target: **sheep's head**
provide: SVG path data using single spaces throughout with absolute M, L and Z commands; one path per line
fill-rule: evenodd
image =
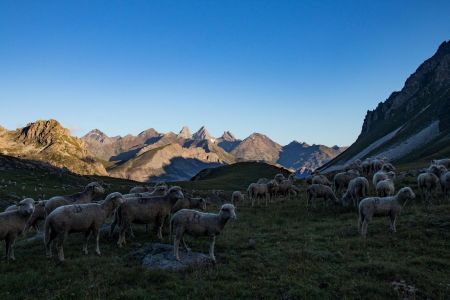
M 383 164 L 383 165 L 381 169 L 386 172 L 393 171 L 395 171 L 395 167 L 390 163 L 387 163 Z
M 25 216 L 29 216 L 33 214 L 35 206 L 35 202 L 34 200 L 30 198 L 27 198 L 23 200 L 16 204 L 17 205 L 17 209 L 21 215 Z
M 222 206 L 220 210 L 220 214 L 223 218 L 228 219 L 237 219 L 236 212 L 235 214 L 235 209 L 234 205 L 228 203 L 223 205 Z
M 341 201 L 344 206 L 346 206 L 350 203 L 351 199 L 350 194 L 347 192 L 345 192 L 342 197 L 342 201 Z
M 430 172 L 434 174 L 439 177 L 444 173 L 448 170 L 447 169 L 445 166 L 439 165 L 431 165 L 428 170 Z
M 201 210 L 206 210 L 206 200 L 203 198 L 191 198 L 191 202 L 195 202 L 193 203 L 194 208 L 197 208 Z
M 183 196 L 182 189 L 180 187 L 176 186 L 173 187 L 172 187 L 167 191 L 167 195 L 168 195 L 170 199 L 177 200 L 185 199 L 184 198 L 184 194 Z
M 408 200 L 412 199 L 411 200 L 415 198 L 415 194 L 411 188 L 409 187 L 405 187 L 401 189 L 400 189 L 398 193 L 398 195 L 401 199 Z
M 89 183 L 86 187 L 86 189 L 90 191 L 95 195 L 103 195 L 105 193 L 105 189 L 97 182 L 91 182 L 93 183 Z
M 395 172 L 391 171 L 387 172 L 387 175 L 390 180 L 395 180 L 396 176 Z
M 278 174 L 276 174 L 274 178 L 277 183 L 279 183 L 285 179 L 284 175 L 280 173 Z
M 113 192 L 106 197 L 105 202 L 109 202 L 108 201 L 112 202 L 114 207 L 117 207 L 121 205 L 125 200 L 122 194 L 118 192 Z

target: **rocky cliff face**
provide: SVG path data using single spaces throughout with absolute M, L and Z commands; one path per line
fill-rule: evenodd
M 340 168 L 345 164 L 355 159 L 376 156 L 384 156 L 394 161 L 407 163 L 418 160 L 427 160 L 447 153 L 445 149 L 449 139 L 450 125 L 450 40 L 441 44 L 435 54 L 419 66 L 415 72 L 407 79 L 404 86 L 400 91 L 392 93 L 387 100 L 381 103 L 373 111 L 368 111 L 365 117 L 361 132 L 356 142 L 346 151 L 328 164 L 324 166 L 322 170 L 330 170 Z M 442 144 L 440 150 L 432 146 Z
M 69 130 L 63 127 L 55 120 L 41 120 L 36 122 L 30 123 L 25 128 L 20 128 L 14 131 L 5 131 L 0 137 L 0 150 L 1 152 L 12 156 L 45 161 L 56 167 L 65 168 L 75 173 L 85 175 L 91 174 L 100 175 L 108 175 L 102 164 L 95 159 L 93 154 L 88 151 L 83 141 L 75 137 L 71 136 Z

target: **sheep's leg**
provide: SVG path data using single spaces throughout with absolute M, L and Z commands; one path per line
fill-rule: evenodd
M 64 234 L 61 234 L 57 242 L 58 256 L 58 258 L 60 262 L 64 262 L 65 258 L 64 257 L 64 252 L 63 248 L 64 242 L 67 236 L 67 233 L 62 233 Z
M 183 236 L 177 229 L 176 235 L 175 233 L 174 244 L 174 255 L 177 261 L 180 261 L 179 252 L 179 247 L 180 239 L 184 238 L 183 237 Z
M 88 241 L 91 235 L 91 230 L 90 230 L 86 232 L 85 235 L 85 241 L 83 249 L 84 254 L 87 255 L 88 253 Z
M 53 240 L 57 237 L 57 233 L 53 230 L 50 231 L 50 236 L 47 243 L 46 244 L 46 253 L 47 257 L 52 257 L 52 252 Z
M 5 257 L 8 262 L 10 258 L 11 245 L 11 241 L 10 237 L 6 237 L 5 242 L 5 251 L 6 255 Z
M 190 252 L 191 250 L 192 249 L 188 247 L 185 241 L 184 236 L 182 239 L 183 245 L 186 251 Z
M 210 250 L 209 252 L 211 260 L 215 263 L 216 261 L 216 259 L 214 255 L 215 239 L 215 234 L 214 236 L 213 234 L 212 239 L 210 246 Z
M 390 227 L 391 231 L 395 233 L 396 231 L 396 216 L 395 214 L 391 214 L 390 217 Z
M 368 221 L 365 219 L 362 224 L 361 234 L 364 238 L 365 236 L 366 238 L 367 232 Z
M 101 254 L 99 246 L 100 231 L 97 229 L 95 230 L 96 240 L 96 253 L 97 255 L 101 255 Z
M 15 242 L 16 239 L 17 238 L 13 237 L 10 243 L 10 259 L 14 261 L 15 261 L 15 256 L 14 252 Z

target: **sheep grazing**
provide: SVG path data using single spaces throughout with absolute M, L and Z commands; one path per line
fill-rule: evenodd
M 244 200 L 244 195 L 239 191 L 234 191 L 231 196 L 231 203 L 236 206 L 236 205 L 239 201 L 241 204 Z
M 173 214 L 182 209 L 195 209 L 206 210 L 206 200 L 203 198 L 199 198 L 185 197 L 185 198 L 178 200 L 172 208 L 171 211 L 172 215 Z
M 255 200 L 257 200 L 259 204 L 259 199 L 263 198 L 265 201 L 266 206 L 268 205 L 269 195 L 268 187 L 267 184 L 263 184 L 254 183 L 250 184 L 247 190 L 247 193 L 248 197 L 251 201 L 251 205 L 253 208 Z
M 365 198 L 360 202 L 358 212 L 359 212 L 358 229 L 361 235 L 365 237 L 367 233 L 367 229 L 368 223 L 372 220 L 373 216 L 390 216 L 390 229 L 394 232 L 396 232 L 396 220 L 406 202 L 415 198 L 415 195 L 411 188 L 405 187 L 398 191 L 398 192 L 395 196 L 381 197 L 373 197 Z
M 83 191 L 71 195 L 61 196 L 56 196 L 51 198 L 45 202 L 45 207 L 46 215 L 48 215 L 54 210 L 59 207 L 64 205 L 75 204 L 83 204 L 91 202 L 96 197 L 104 194 L 105 190 L 100 184 L 96 182 L 92 182 L 87 185 Z
M 366 176 L 369 176 L 371 173 L 371 164 L 370 160 L 367 159 L 363 161 L 360 166 L 362 174 Z
M 392 171 L 387 172 L 380 170 L 373 175 L 372 182 L 375 189 L 377 185 L 380 181 L 388 179 L 394 180 L 396 175 L 394 175 L 396 174 Z
M 382 180 L 377 183 L 376 188 L 377 196 L 380 197 L 384 197 L 391 196 L 395 194 L 395 185 L 393 180 L 391 179 L 384 179 L 386 180 Z
M 35 205 L 34 210 L 32 215 L 28 221 L 26 227 L 24 231 L 27 232 L 30 228 L 31 226 L 37 232 L 41 231 L 40 230 L 38 223 L 40 220 L 44 220 L 46 215 L 45 210 L 45 201 L 40 200 L 42 201 L 35 202 Z M 15 204 L 10 206 L 5 209 L 5 212 L 17 210 L 17 204 L 16 206 Z
M 396 170 L 396 168 L 390 163 L 384 163 L 381 168 L 381 171 L 388 172 L 395 172 Z
M 271 202 L 275 200 L 277 195 L 279 191 L 279 184 L 275 181 L 277 180 L 272 179 L 267 183 L 267 187 L 269 196 L 269 201 L 271 201 Z
M 121 193 L 110 193 L 106 199 L 98 203 L 77 204 L 61 206 L 56 209 L 49 214 L 46 219 L 44 236 L 46 251 L 48 257 L 52 257 L 52 241 L 58 237 L 56 246 L 58 250 L 58 258 L 61 263 L 65 260 L 63 246 L 68 234 L 83 232 L 85 233 L 85 242 L 83 248 L 84 253 L 88 255 L 87 244 L 92 233 L 96 238 L 96 254 L 100 256 L 99 239 L 100 227 L 113 212 L 118 207 L 125 201 Z
M 357 177 L 359 177 L 359 172 L 354 170 L 338 173 L 334 176 L 333 181 L 334 190 L 337 195 L 340 195 L 346 191 L 351 180 Z
M 27 198 L 16 204 L 16 209 L 0 213 L 0 240 L 5 240 L 6 260 L 15 260 L 14 249 L 15 241 L 18 235 L 20 235 L 25 229 L 30 218 L 33 213 L 35 204 L 34 200 L 30 198 Z
M 285 197 L 288 196 L 290 197 L 292 194 L 296 195 L 299 190 L 299 189 L 294 186 L 294 183 L 295 179 L 294 174 L 290 174 L 292 175 L 289 175 L 288 179 L 285 179 L 278 183 L 278 189 L 277 193 Z
M 440 165 L 444 166 L 448 169 L 450 169 L 450 158 L 443 158 L 445 159 L 432 160 L 431 163 L 433 165 Z
M 347 190 L 344 194 L 342 198 L 342 203 L 347 206 L 350 201 L 351 201 L 355 207 L 358 205 L 360 200 L 368 195 L 369 185 L 369 184 L 368 180 L 364 177 L 356 177 L 350 181 Z
M 420 174 L 417 178 L 418 188 L 421 193 L 422 197 L 426 200 L 428 204 L 431 204 L 433 197 L 433 192 L 437 190 L 436 189 L 440 182 L 439 178 L 434 173 L 428 172 L 427 172 Z
M 185 242 L 184 237 L 185 233 L 192 236 L 209 236 L 211 239 L 209 254 L 212 261 L 216 261 L 214 253 L 215 240 L 217 235 L 219 235 L 224 228 L 229 219 L 236 219 L 235 207 L 231 204 L 223 204 L 218 214 L 200 212 L 188 209 L 184 209 L 179 211 L 173 215 L 170 221 L 171 232 L 174 232 L 175 236 L 174 241 L 174 253 L 175 257 L 178 261 L 180 260 L 179 253 L 179 244 L 181 240 L 184 246 L 187 251 L 191 251 Z
M 163 240 L 162 231 L 165 219 L 170 214 L 173 207 L 177 201 L 183 199 L 184 196 L 180 187 L 174 186 L 169 189 L 165 195 L 145 198 L 128 198 L 118 209 L 117 214 L 120 231 L 119 238 L 117 243 L 120 248 L 126 243 L 126 233 L 129 229 L 132 223 L 145 224 L 154 223 L 158 233 L 157 234 L 159 239 Z
M 332 184 L 329 180 L 325 175 L 316 175 L 312 177 L 311 184 L 319 184 L 326 185 L 331 187 L 332 185 Z
M 332 190 L 331 187 L 325 185 L 317 184 L 311 184 L 307 189 L 307 202 L 306 206 L 308 207 L 310 202 L 312 202 L 312 203 L 315 208 L 315 203 L 317 199 L 318 198 L 322 198 L 326 201 L 333 201 L 333 202 L 338 204 L 339 200 L 335 195 Z

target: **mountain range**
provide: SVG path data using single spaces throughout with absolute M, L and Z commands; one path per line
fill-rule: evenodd
M 323 166 L 319 170 L 323 172 L 329 172 L 339 170 L 356 159 L 363 159 L 369 157 L 384 157 L 394 162 L 413 165 L 426 165 L 433 159 L 441 157 L 450 156 L 450 40 L 441 44 L 434 55 L 421 64 L 413 74 L 409 76 L 401 90 L 394 92 L 383 102 L 379 103 L 375 109 L 367 112 L 359 137 L 347 150 Z
M 346 149 L 337 146 L 330 148 L 325 146 L 301 144 L 295 141 L 286 146 L 281 146 L 263 134 L 255 133 L 243 140 L 239 140 L 231 132 L 226 131 L 218 138 L 212 136 L 204 126 L 192 134 L 189 128 L 184 126 L 177 135 L 173 132 L 165 133 L 159 133 L 153 129 L 146 130 L 136 136 L 128 135 L 124 137 L 109 137 L 98 129 L 94 129 L 81 138 L 85 143 L 89 151 L 95 156 L 109 162 L 107 166 L 108 173 L 112 176 L 140 181 L 146 181 L 155 179 L 172 181 L 189 179 L 205 168 L 215 167 L 241 161 L 262 161 L 292 169 L 305 167 L 314 169 Z M 302 145 L 300 148 L 295 145 Z

